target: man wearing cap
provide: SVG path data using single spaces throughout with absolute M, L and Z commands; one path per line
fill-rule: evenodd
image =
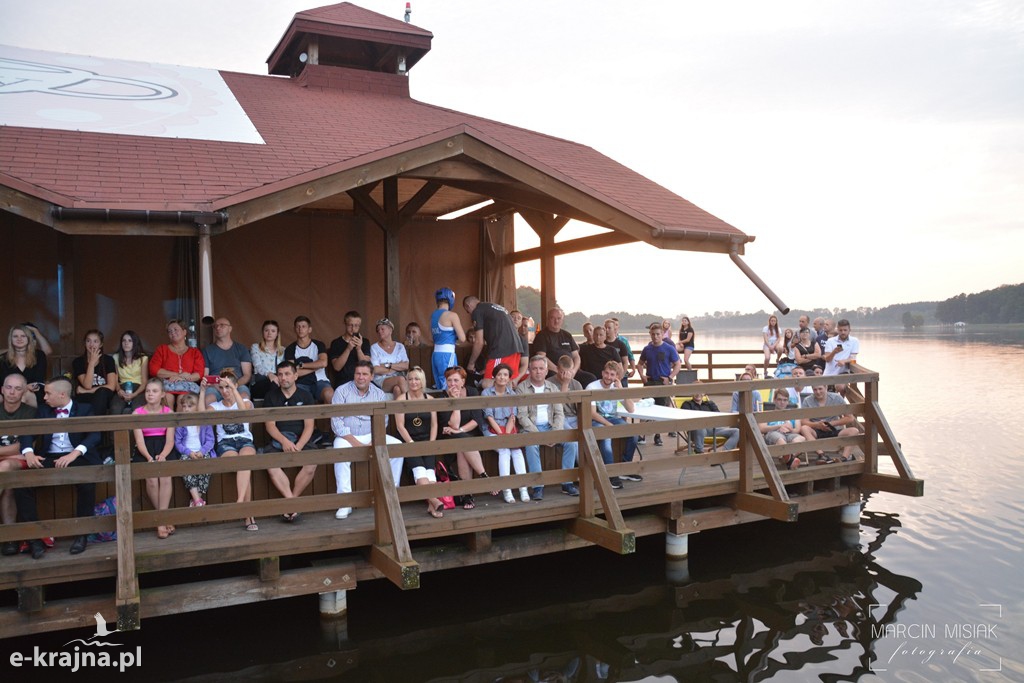
M 444 373 L 448 368 L 457 365 L 456 350 L 456 342 L 466 342 L 466 335 L 459 317 L 454 311 L 455 295 L 452 289 L 443 286 L 435 292 L 436 309 L 431 316 L 431 332 L 434 344 L 431 360 L 431 366 L 435 389 L 446 390 L 447 385 Z
M 487 361 L 481 387 L 486 388 L 493 384 L 493 368 L 503 362 L 511 368 L 520 368 L 520 349 L 517 332 L 507 309 L 497 304 L 481 301 L 478 297 L 470 295 L 464 298 L 463 303 L 465 309 L 470 315 L 477 332 L 475 336 L 473 348 L 467 367 L 472 368 L 483 352 L 486 343 L 487 349 Z

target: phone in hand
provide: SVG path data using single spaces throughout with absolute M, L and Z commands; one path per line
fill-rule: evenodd
M 208 375 L 203 378 L 207 383 L 209 385 L 214 385 L 219 384 L 220 379 L 220 375 Z

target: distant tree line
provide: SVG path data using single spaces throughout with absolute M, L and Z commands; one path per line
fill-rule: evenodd
M 1013 285 L 1004 285 L 994 289 L 968 295 L 963 293 L 938 303 L 935 310 L 935 316 L 940 322 L 947 323 L 963 322 L 975 324 L 1003 324 L 1024 322 L 1024 283 Z

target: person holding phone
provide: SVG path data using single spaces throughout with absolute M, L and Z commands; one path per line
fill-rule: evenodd
M 328 357 L 334 373 L 334 386 L 338 387 L 354 379 L 354 372 L 357 361 L 371 361 L 371 345 L 368 339 L 364 338 L 360 332 L 362 318 L 358 311 L 352 310 L 345 313 L 344 320 L 345 331 L 343 335 L 333 340 L 328 351 Z
M 856 364 L 856 359 L 859 352 L 859 341 L 854 337 L 850 335 L 850 322 L 846 319 L 841 319 L 837 324 L 838 334 L 834 337 L 830 337 L 825 344 L 823 358 L 826 364 L 824 372 L 825 376 L 855 372 L 852 366 Z

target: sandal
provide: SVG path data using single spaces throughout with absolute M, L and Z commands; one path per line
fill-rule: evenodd
M 176 529 L 174 525 L 166 525 L 167 532 L 169 535 L 173 535 L 175 533 Z
M 482 478 L 489 478 L 489 476 L 485 471 L 478 473 L 479 477 Z M 491 497 L 492 496 L 498 496 L 500 491 L 494 490 L 490 492 Z
M 463 509 L 467 510 L 471 510 L 475 508 L 475 502 L 473 497 L 471 494 L 463 495 Z
M 833 464 L 839 461 L 827 455 L 822 455 L 819 460 L 818 464 L 824 465 Z
M 158 538 L 162 539 L 166 539 L 170 535 L 165 526 L 158 526 L 156 533 Z
M 245 527 L 246 531 L 254 532 L 259 530 L 258 526 L 255 522 L 254 518 L 247 518 Z
M 783 461 L 786 466 L 788 470 L 795 470 L 799 468 L 802 463 L 799 457 L 795 457 L 794 455 L 790 455 Z
M 443 512 L 436 508 L 426 510 L 429 515 L 434 518 L 443 518 Z
M 851 454 L 845 458 L 840 456 L 838 460 L 838 462 L 851 462 L 855 460 L 855 456 Z

